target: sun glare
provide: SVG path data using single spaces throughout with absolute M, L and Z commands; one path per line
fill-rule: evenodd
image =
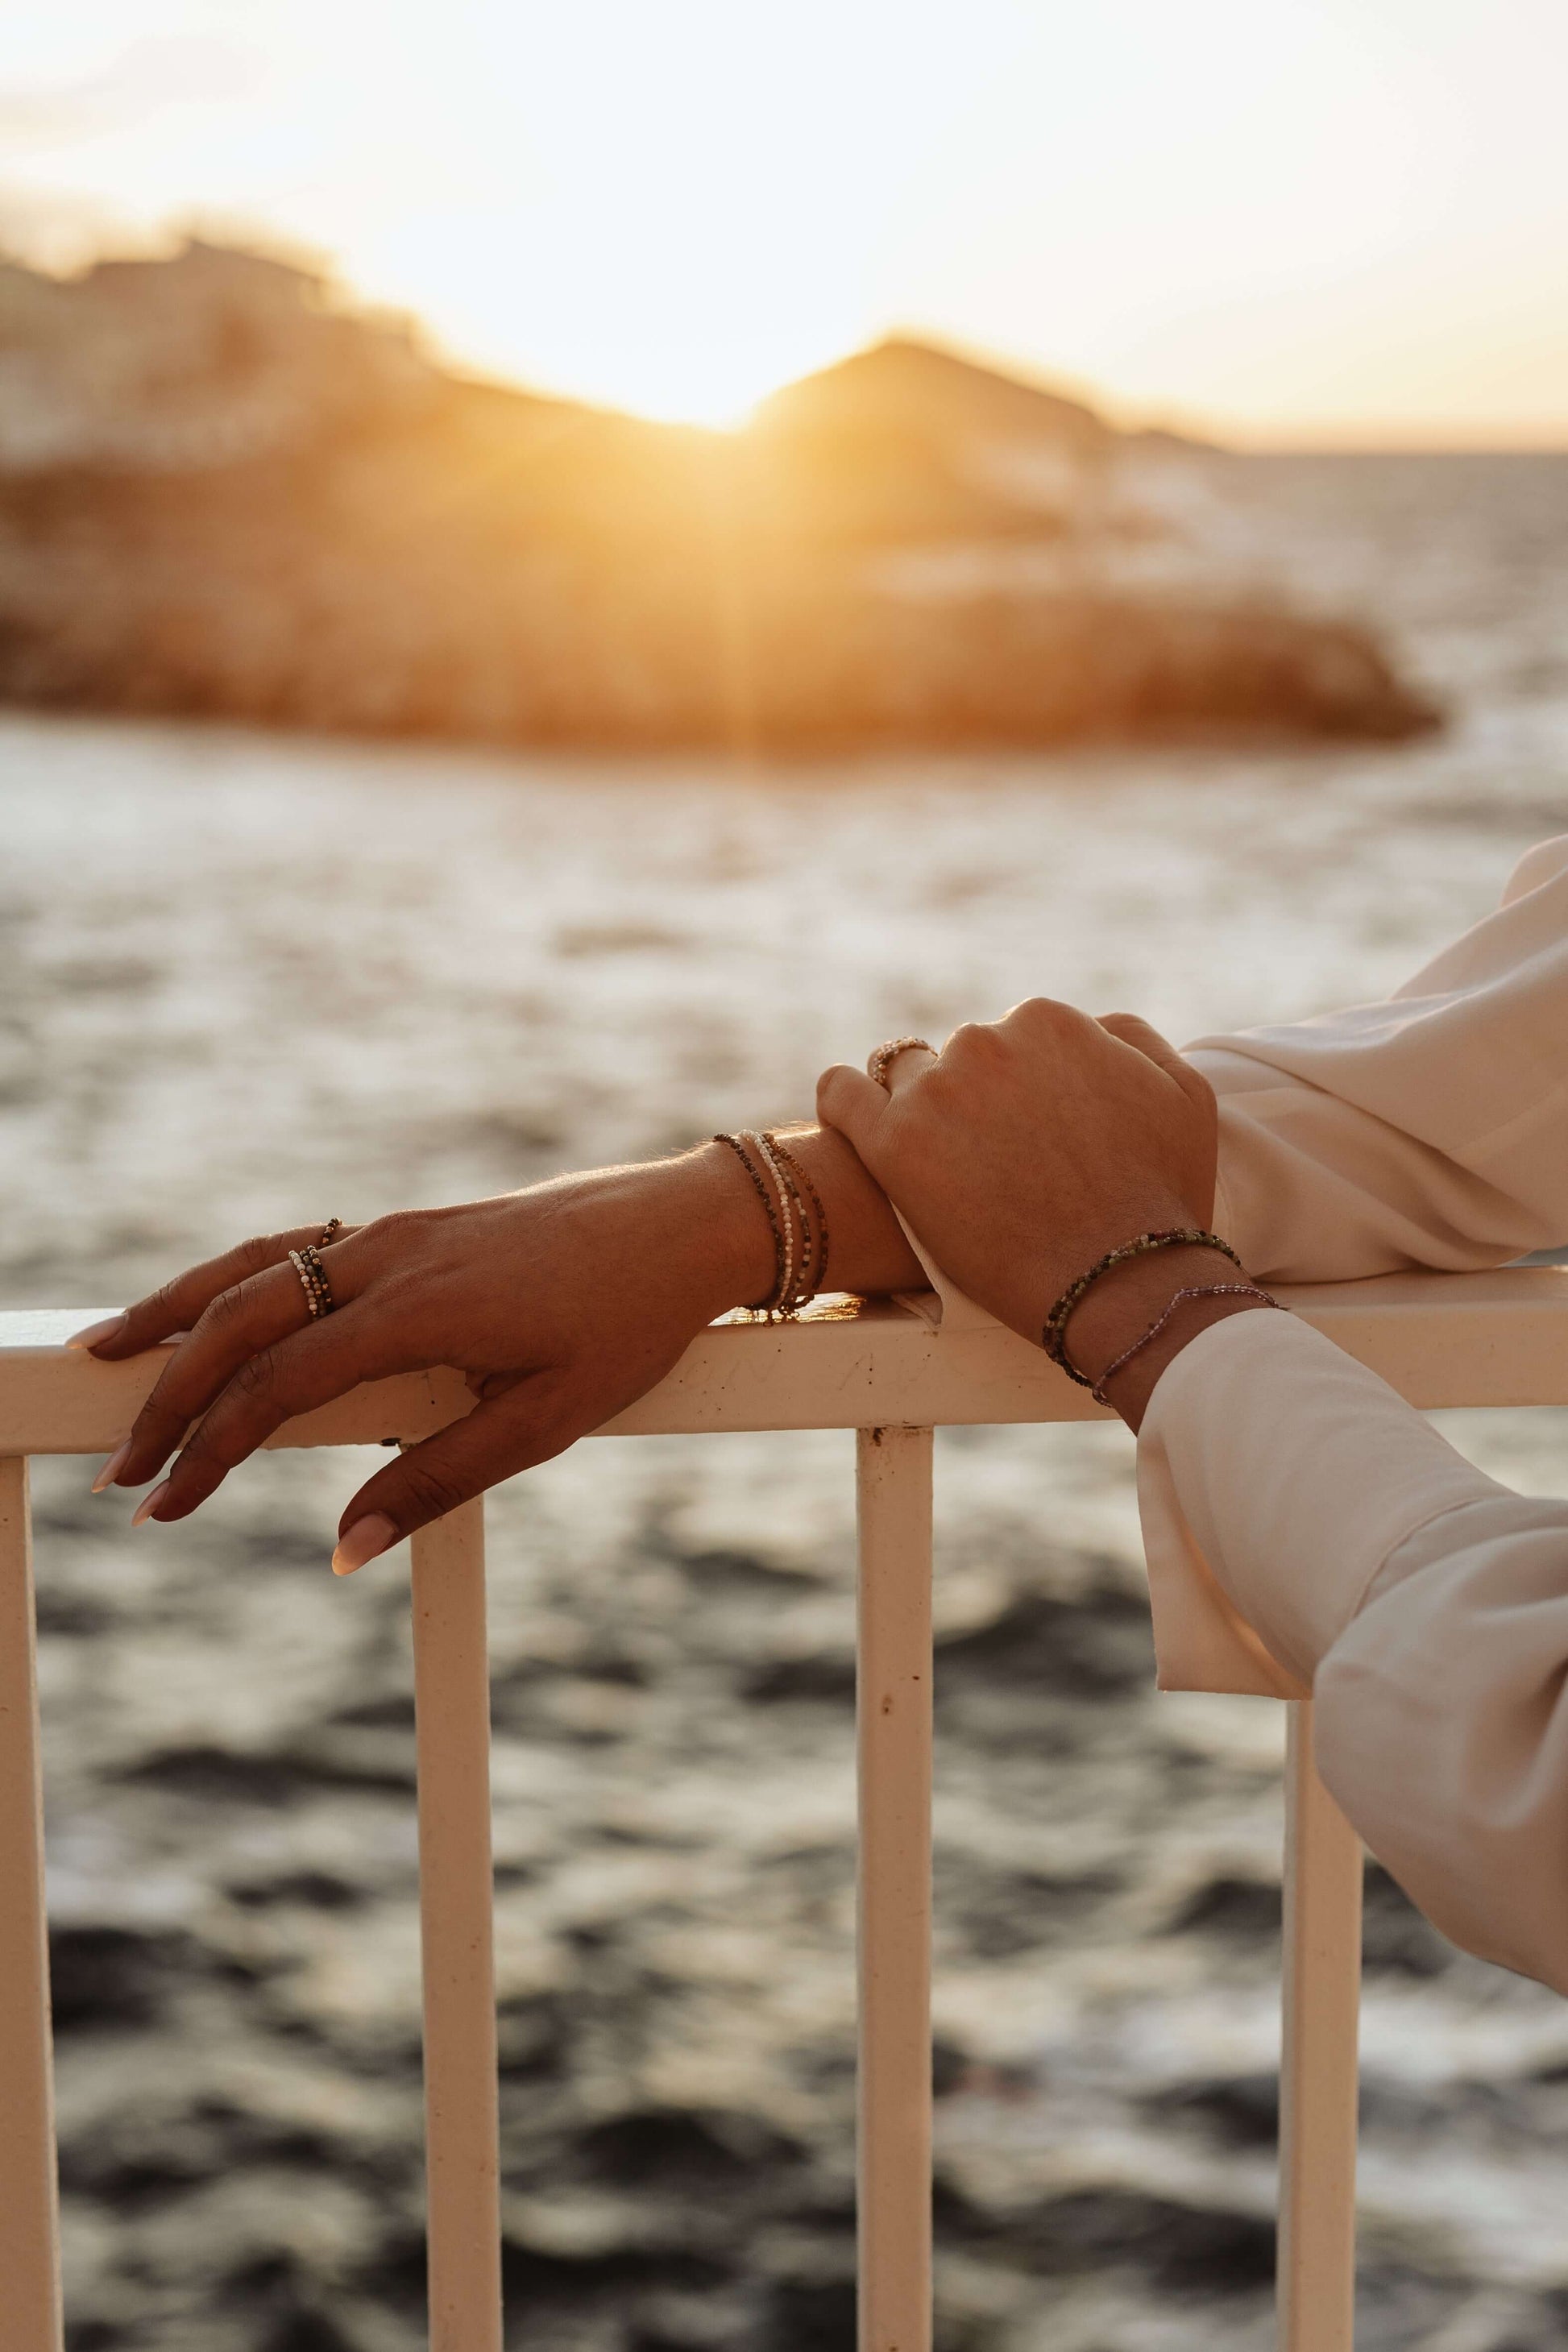
M 654 348 L 629 342 L 623 347 L 595 352 L 588 367 L 560 371 L 553 387 L 564 394 L 661 423 L 694 425 L 716 431 L 742 430 L 760 401 L 788 381 L 833 356 L 803 343 L 800 352 L 769 355 L 669 344 Z

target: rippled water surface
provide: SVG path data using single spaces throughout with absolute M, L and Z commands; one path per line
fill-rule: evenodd
M 103 1306 L 254 1226 L 462 1196 L 803 1108 L 822 1063 L 1047 992 L 1142 1012 L 1178 1036 L 1380 992 L 1489 905 L 1523 847 L 1568 824 L 1568 462 L 1260 463 L 1203 492 L 1205 564 L 1374 614 L 1457 714 L 1446 736 L 1399 752 L 1186 750 L 750 772 L 388 750 L 10 717 L 0 722 L 0 1068 L 5 1303 Z M 509 2310 L 515 2342 L 563 2352 L 848 2347 L 851 2327 L 851 1454 L 847 1438 L 596 1442 L 504 1490 L 493 1507 L 497 1833 Z M 129 1535 L 124 1501 L 87 1497 L 88 1465 L 39 1466 L 39 1562 L 68 2275 L 76 2352 L 397 2352 L 420 2341 L 416 1971 L 405 1586 L 396 1559 L 341 1587 L 325 1557 L 359 1459 L 271 1456 L 246 1469 L 194 1526 Z M 1124 1439 L 1099 1431 L 952 1433 L 939 1453 L 938 2052 L 942 2343 L 952 2352 L 1183 2352 L 1268 2341 L 1281 1729 L 1268 1703 L 1153 1696 Z M 1501 2352 L 1568 2343 L 1568 2011 L 1540 1990 L 1456 1956 L 1376 1877 L 1369 1889 L 1362 2345 Z M 1568 1431 L 1540 1413 L 1447 1417 L 1476 1457 L 1527 1487 L 1568 1492 Z

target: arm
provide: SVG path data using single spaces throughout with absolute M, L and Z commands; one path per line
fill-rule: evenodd
M 1296 1024 L 1202 1038 L 1185 1051 L 1218 1093 L 1220 1145 L 1216 1223 L 1261 1277 L 1289 1281 L 1350 1278 L 1415 1265 L 1455 1271 L 1497 1265 L 1531 1250 L 1568 1242 L 1568 835 L 1534 847 L 1512 875 L 1500 908 L 1454 942 L 1390 998 Z
M 1316 1702 L 1316 1748 L 1323 1777 L 1367 1844 L 1439 1927 L 1462 1947 L 1568 1992 L 1568 1505 L 1521 1497 L 1474 1470 L 1379 1379 L 1290 1317 L 1260 1314 L 1195 1339 L 1174 1357 L 1154 1391 L 1140 1438 L 1140 1498 L 1153 1549 L 1184 1521 L 1226 1593 Z
M 767 1296 L 773 1280 L 773 1242 L 765 1213 L 742 1168 L 727 1148 L 710 1142 L 674 1160 L 570 1176 L 499 1199 L 388 1217 L 344 1233 L 321 1253 L 338 1311 L 312 1321 L 288 1251 L 317 1237 L 319 1226 L 263 1237 L 182 1275 L 109 1324 L 78 1336 L 99 1358 L 116 1360 L 186 1331 L 123 1445 L 100 1473 L 100 1485 L 138 1486 L 154 1477 L 178 1449 L 169 1474 L 136 1514 L 166 1521 L 184 1517 L 283 1422 L 372 1379 L 442 1364 L 464 1370 L 479 1402 L 467 1416 L 386 1465 L 347 1505 L 334 1564 L 344 1573 L 500 1479 L 560 1452 L 654 1386 L 715 1316 Z M 789 1137 L 823 1200 L 836 1286 L 871 1292 L 920 1285 L 922 1274 L 887 1202 L 842 1137 L 811 1129 Z
M 1180 1306 L 1162 1336 L 1106 1385 L 1111 1402 L 1140 1435 L 1138 1478 L 1152 1576 L 1210 1582 L 1245 1641 L 1240 1687 L 1317 1696 L 1320 1765 L 1341 1803 L 1367 1843 L 1442 1928 L 1468 1948 L 1568 1991 L 1568 1507 L 1523 1500 L 1474 1471 L 1381 1381 L 1293 1318 L 1251 1300 L 1197 1300 Z M 1120 1040 L 1065 1006 L 1026 1007 L 901 1077 L 890 1099 L 850 1071 L 828 1072 L 818 1097 L 825 1115 L 844 1123 L 891 1197 L 975 1298 L 1033 1337 L 1051 1297 L 1109 1244 L 1149 1228 L 1191 1223 L 1205 1181 L 1199 1080 L 1152 1034 L 1123 1022 Z M 1068 1352 L 1082 1371 L 1099 1374 L 1192 1283 L 1230 1276 L 1228 1260 L 1173 1250 L 1131 1262 L 1096 1285 L 1068 1327 Z

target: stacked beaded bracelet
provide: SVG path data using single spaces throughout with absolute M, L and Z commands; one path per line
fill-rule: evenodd
M 1202 1285 L 1180 1288 L 1152 1324 L 1106 1367 L 1089 1391 L 1096 1402 L 1108 1406 L 1110 1402 L 1105 1391 L 1110 1381 L 1162 1334 L 1176 1311 L 1184 1302 L 1211 1297 L 1250 1297 L 1275 1309 L 1281 1304 L 1258 1284 L 1247 1281 L 1240 1283 Z
M 1115 1267 L 1150 1252 L 1173 1247 L 1196 1246 L 1220 1250 L 1245 1274 L 1246 1269 L 1235 1250 L 1219 1236 L 1204 1229 L 1184 1228 L 1147 1232 L 1105 1254 L 1061 1294 L 1051 1309 L 1043 1328 L 1042 1344 L 1048 1356 L 1079 1385 L 1093 1389 L 1093 1381 L 1072 1365 L 1066 1353 L 1065 1336 L 1068 1320 L 1090 1287 Z
M 732 1150 L 747 1171 L 767 1214 L 774 1243 L 775 1279 L 772 1293 L 752 1310 L 777 1319 L 792 1319 L 814 1294 L 825 1286 L 828 1244 L 826 1221 L 818 1193 L 805 1168 L 775 1134 L 746 1130 L 739 1136 L 721 1132 L 712 1139 Z
M 764 1131 L 759 1141 L 773 1155 L 790 1191 L 794 1210 L 799 1220 L 802 1235 L 802 1254 L 794 1307 L 803 1305 L 813 1296 L 826 1288 L 829 1240 L 828 1229 L 821 1198 L 806 1169 L 774 1131 Z

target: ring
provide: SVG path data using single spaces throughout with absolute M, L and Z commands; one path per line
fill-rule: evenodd
M 297 1250 L 290 1250 L 288 1255 L 300 1281 L 310 1318 L 314 1319 L 333 1312 L 336 1305 L 325 1270 L 314 1244 L 305 1244 Z
M 866 1066 L 868 1075 L 887 1091 L 889 1087 L 887 1072 L 892 1061 L 904 1051 L 917 1047 L 934 1055 L 935 1050 L 925 1039 L 916 1036 L 903 1036 L 883 1043 L 869 1056 Z
M 340 1216 L 334 1215 L 328 1220 L 313 1247 L 319 1249 L 326 1247 L 341 1229 L 343 1222 Z

